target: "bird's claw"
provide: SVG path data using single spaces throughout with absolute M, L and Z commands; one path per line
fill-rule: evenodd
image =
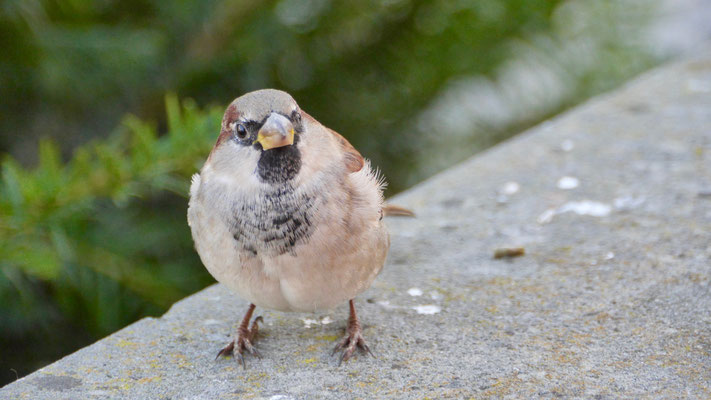
M 233 352 L 234 347 L 235 343 L 235 339 L 226 346 L 219 351 L 215 359 L 216 360 L 222 356 L 228 356 L 232 354 Z
M 251 328 L 241 327 L 238 330 L 238 337 L 218 352 L 216 359 L 232 355 L 238 363 L 240 363 L 246 370 L 246 365 L 243 353 L 245 351 L 261 359 L 262 356 L 253 344 L 258 333 L 258 323 L 263 321 L 263 317 L 259 316 L 252 321 Z
M 330 356 L 332 356 L 341 350 L 343 351 L 340 357 L 338 365 L 340 366 L 343 362 L 349 360 L 357 348 L 361 349 L 364 353 L 367 353 L 374 357 L 374 355 L 365 341 L 362 335 L 362 331 L 359 326 L 351 327 L 349 326 L 345 335 L 341 341 L 335 346 Z

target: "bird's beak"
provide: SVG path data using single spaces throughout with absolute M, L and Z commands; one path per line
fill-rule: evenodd
M 264 150 L 290 145 L 292 145 L 294 141 L 294 129 L 290 120 L 281 114 L 276 113 L 272 113 L 265 122 L 258 133 L 256 141 L 261 144 Z

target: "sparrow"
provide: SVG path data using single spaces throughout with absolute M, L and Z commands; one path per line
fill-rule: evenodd
M 231 354 L 245 367 L 244 352 L 261 357 L 254 345 L 262 317 L 258 317 L 250 324 L 255 306 L 286 312 L 312 312 L 328 310 L 348 301 L 350 313 L 344 338 L 339 341 L 331 354 L 342 351 L 339 363 L 348 360 L 357 348 L 373 355 L 365 341 L 353 299 L 369 287 L 383 267 L 390 243 L 389 235 L 383 220 L 384 215 L 413 215 L 409 210 L 383 203 L 384 180 L 346 139 L 303 111 L 288 93 L 271 88 L 248 93 L 234 100 L 226 109 L 217 141 L 200 171 L 192 179 L 187 217 L 197 252 L 208 271 L 220 282 L 250 303 L 233 340 L 217 353 L 217 358 Z

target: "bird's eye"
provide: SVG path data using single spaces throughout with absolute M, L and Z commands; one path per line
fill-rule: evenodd
M 241 139 L 245 139 L 247 137 L 248 133 L 248 132 L 246 128 L 243 124 L 237 124 L 236 128 L 235 129 L 237 137 Z

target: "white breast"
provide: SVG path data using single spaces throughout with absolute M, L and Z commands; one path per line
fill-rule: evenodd
M 383 266 L 389 244 L 388 234 L 379 214 L 382 204 L 381 186 L 367 163 L 360 172 L 344 175 L 340 172 L 311 174 L 311 180 L 301 174 L 285 198 L 274 201 L 274 187 L 267 187 L 256 181 L 219 172 L 214 168 L 205 168 L 193 178 L 188 218 L 197 250 L 205 266 L 215 278 L 249 301 L 261 307 L 287 311 L 311 311 L 332 308 L 352 298 L 369 287 Z

